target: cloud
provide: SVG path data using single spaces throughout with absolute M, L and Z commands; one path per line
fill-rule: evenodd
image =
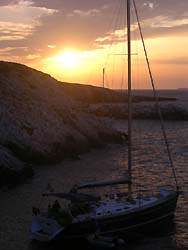
M 36 27 L 40 25 L 40 18 L 44 16 L 48 16 L 51 15 L 56 12 L 56 10 L 44 8 L 45 7 L 34 7 L 32 1 L 27 1 L 21 0 L 16 3 L 0 7 L 0 41 L 5 40 L 7 41 L 12 40 L 20 40 L 25 38 L 33 33 Z
M 144 3 L 144 6 L 147 6 L 151 9 L 155 8 L 154 7 L 154 3 L 149 1 L 148 1 Z
M 74 10 L 72 14 L 69 14 L 69 16 L 79 15 L 80 16 L 84 16 L 82 17 L 86 16 L 84 17 L 90 16 L 88 17 L 95 16 L 101 12 L 100 10 L 96 9 L 89 9 L 91 10 L 84 11 L 78 10 Z
M 18 61 L 23 62 L 24 58 L 29 60 L 34 59 L 38 57 L 39 59 L 38 51 L 39 49 L 36 44 L 32 44 L 29 40 L 34 35 L 37 30 L 42 24 L 41 20 L 42 18 L 52 16 L 53 14 L 58 12 L 57 10 L 44 7 L 35 7 L 33 1 L 29 0 L 16 0 L 14 1 L 1 1 L 0 4 L 0 55 L 2 59 L 3 55 L 5 60 L 14 61 Z
M 103 6 L 107 6 L 113 4 L 113 0 L 97 0 L 93 1 L 83 0 L 76 0 L 78 1 L 72 0 L 63 0 L 65 1 L 59 0 L 44 0 L 46 1 L 38 0 L 33 0 L 34 4 L 34 6 L 50 8 L 54 9 L 63 10 L 69 11 L 77 10 L 86 11 L 92 9 L 99 9 Z
M 52 45 L 56 46 L 54 50 L 54 54 L 64 48 L 73 48 L 82 49 L 86 50 L 93 47 L 95 39 L 101 34 L 104 34 L 107 29 L 106 27 L 108 26 L 109 20 L 107 16 L 103 14 L 108 12 L 108 6 L 103 4 L 97 9 L 91 9 L 85 10 L 75 9 L 68 11 L 62 9 L 50 16 L 45 16 L 39 19 L 42 25 L 38 27 L 33 35 L 29 37 L 29 41 L 27 40 L 26 42 L 41 48 L 45 51 L 48 45 Z M 93 17 L 97 15 L 97 18 Z
M 175 19 L 169 16 L 155 16 L 157 17 L 147 19 L 142 22 L 142 26 L 146 26 L 154 28 L 171 28 L 180 26 L 184 26 L 184 25 L 188 24 L 188 15 L 185 16 L 185 15 L 180 18 L 176 17 L 178 18 Z
M 51 49 L 53 49 L 57 47 L 54 45 L 48 45 L 47 47 Z
M 6 47 L 4 48 L 0 48 L 0 60 L 10 61 L 21 62 L 19 63 L 24 63 L 25 60 L 24 56 L 26 52 L 27 54 L 28 48 L 26 47 Z
M 1 0 L 0 2 L 0 6 L 6 6 L 13 3 L 13 1 L 11 0 Z
M 1 56 L 5 55 L 9 55 L 10 52 L 13 53 L 16 51 L 25 50 L 29 49 L 26 47 L 6 47 L 8 48 L 4 48 L 0 49 L 0 54 Z
M 123 8 L 118 9 L 119 1 L 109 0 L 97 0 L 93 1 L 83 0 L 25 0 L 0 0 L 0 48 L 10 48 L 27 47 L 28 50 L 19 51 L 15 50 L 21 55 L 26 57 L 30 55 L 39 55 L 43 57 L 49 56 L 59 52 L 63 49 L 72 48 L 83 50 L 94 49 L 100 47 L 105 44 L 110 44 L 112 40 L 112 35 L 115 43 L 121 42 L 125 39 L 126 31 L 120 23 L 120 16 L 117 23 L 116 29 L 113 21 L 116 15 L 123 13 Z M 175 35 L 187 35 L 188 25 L 188 15 L 186 11 L 188 8 L 188 0 L 179 1 L 175 0 L 135 0 L 136 2 L 145 38 L 151 38 Z M 134 32 L 138 32 L 134 17 L 132 21 Z
M 0 21 L 0 41 L 14 40 L 18 40 L 23 39 L 32 34 L 34 30 L 34 27 L 32 25 L 28 24 L 20 23 Z
M 26 56 L 26 59 L 31 60 L 36 59 L 42 57 L 40 55 L 32 54 L 28 54 L 30 55 Z
M 28 23 L 36 24 L 37 20 L 41 18 L 40 17 L 44 16 L 51 15 L 57 11 L 58 10 L 43 8 L 45 7 L 34 7 L 32 1 L 25 1 L 21 0 L 16 4 L 10 4 L 6 6 L 1 6 L 0 9 L 0 21 L 8 22 L 23 23 L 25 24 Z

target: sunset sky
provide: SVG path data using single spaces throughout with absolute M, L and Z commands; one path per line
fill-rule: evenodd
M 123 42 L 126 31 L 120 21 L 120 16 L 123 12 L 120 6 L 121 0 L 5 0 L 0 0 L 0 60 L 11 61 L 22 63 L 50 74 L 57 79 L 62 81 L 77 82 L 102 86 L 102 69 L 106 66 L 106 86 L 113 88 L 127 87 L 121 82 L 124 77 L 126 83 L 126 70 L 123 77 L 120 71 L 122 63 L 122 57 L 112 55 L 116 53 L 126 53 L 126 46 Z M 149 1 L 145 0 L 136 0 L 137 5 L 147 49 L 150 60 L 155 81 L 158 88 L 171 88 L 188 87 L 188 0 L 153 0 Z M 135 16 L 132 17 L 132 34 L 133 40 L 132 52 L 138 54 L 133 56 L 133 87 L 138 88 L 149 88 L 148 75 L 139 39 Z M 113 37 L 113 46 L 110 45 Z M 115 22 L 119 25 L 113 26 Z

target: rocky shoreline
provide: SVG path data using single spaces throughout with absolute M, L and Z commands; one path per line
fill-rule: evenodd
M 109 104 L 98 104 L 90 106 L 90 109 L 92 113 L 99 117 L 108 117 L 116 119 L 127 119 L 128 117 L 128 107 L 127 103 L 122 103 L 116 104 L 113 103 Z M 164 120 L 173 121 L 188 121 L 188 109 L 186 108 L 182 105 L 177 105 L 177 103 L 165 101 L 167 102 L 164 102 L 160 103 L 160 107 L 162 114 Z M 140 103 L 133 103 L 132 114 L 133 118 L 136 119 L 144 119 L 157 120 L 159 119 L 159 115 L 157 109 L 157 108 L 154 102 L 144 102 Z
M 0 117 L 1 121 L 0 126 L 0 157 L 1 161 L 0 168 L 0 187 L 5 186 L 10 187 L 25 180 L 25 178 L 33 176 L 32 164 L 53 164 L 61 161 L 66 158 L 78 159 L 80 154 L 88 151 L 93 147 L 99 147 L 103 146 L 107 143 L 121 143 L 125 140 L 125 136 L 111 127 L 103 120 L 97 119 L 95 115 L 79 107 L 83 106 L 71 96 L 66 93 L 60 83 L 48 75 L 20 64 L 4 62 L 0 62 Z

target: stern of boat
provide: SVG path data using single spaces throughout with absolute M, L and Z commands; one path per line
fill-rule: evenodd
M 32 240 L 36 240 L 42 242 L 47 242 L 51 241 L 59 234 L 64 230 L 64 227 L 60 226 L 56 221 L 56 220 L 49 218 L 47 218 L 41 215 L 33 215 L 32 223 L 31 228 L 31 238 Z

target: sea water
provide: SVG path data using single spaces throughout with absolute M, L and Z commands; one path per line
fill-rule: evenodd
M 110 145 L 102 149 L 96 149 L 86 154 L 80 156 L 80 160 L 71 161 L 67 160 L 58 165 L 38 167 L 36 169 L 36 173 L 33 179 L 18 187 L 8 191 L 0 191 L 0 250 L 24 250 L 55 249 L 50 245 L 42 245 L 30 241 L 30 228 L 32 216 L 31 210 L 33 205 L 42 207 L 47 204 L 40 194 L 46 191 L 49 182 L 55 191 L 67 191 L 76 183 L 80 182 L 114 178 L 120 176 L 126 172 L 127 162 L 127 145 Z M 145 238 L 133 244 L 127 244 L 126 249 L 140 250 L 177 249 L 188 249 L 188 121 L 166 121 L 165 125 L 174 164 L 176 168 L 177 177 L 181 192 L 178 202 L 174 221 L 176 226 L 165 234 L 159 234 Z M 159 187 L 165 186 L 168 188 L 174 186 L 174 181 L 171 169 L 168 160 L 164 143 L 162 137 L 159 121 L 143 120 L 136 120 L 133 125 L 134 130 L 133 137 L 133 175 L 135 181 L 133 187 L 135 192 L 145 190 L 155 193 Z M 188 96 L 185 91 L 169 91 L 168 96 L 178 97 L 180 102 L 188 108 Z M 114 126 L 120 130 L 127 131 L 127 126 L 123 120 L 119 121 L 111 121 Z M 165 91 L 163 96 L 167 96 L 167 91 Z M 60 245 L 57 249 L 63 249 Z

